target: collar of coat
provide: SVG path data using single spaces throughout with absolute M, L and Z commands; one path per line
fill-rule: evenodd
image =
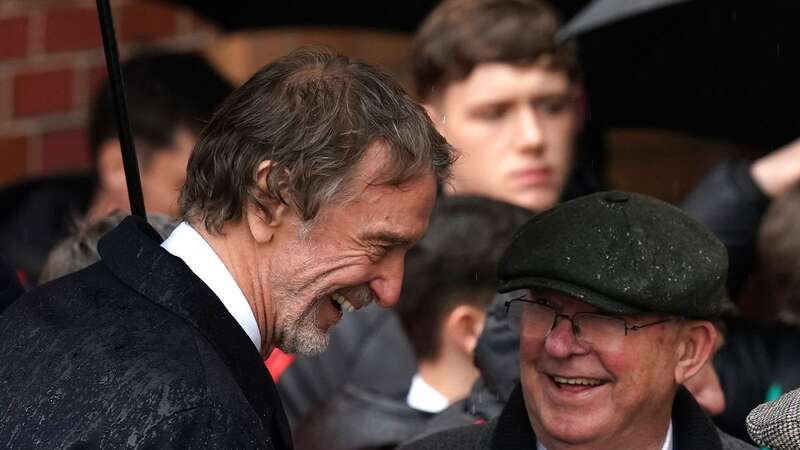
M 722 444 L 715 425 L 702 410 L 694 398 L 685 388 L 681 387 L 676 395 L 672 408 L 673 434 L 673 450 L 722 450 Z M 529 421 L 520 386 L 517 384 L 501 414 L 497 420 L 495 429 L 492 435 L 490 449 L 530 448 L 531 442 L 536 442 L 536 438 Z
M 283 448 L 293 448 L 289 426 L 276 387 L 261 358 L 249 338 L 215 295 L 180 259 L 170 254 L 160 246 L 162 240 L 155 230 L 144 221 L 134 216 L 129 216 L 99 241 L 98 250 L 103 262 L 117 278 L 147 299 L 179 317 L 191 325 L 211 343 L 223 359 L 239 385 L 248 401 L 259 416 L 266 429 L 278 433 L 272 437 L 282 440 Z

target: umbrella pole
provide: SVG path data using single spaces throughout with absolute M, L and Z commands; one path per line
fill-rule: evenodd
M 108 0 L 97 0 L 97 7 L 103 42 L 106 62 L 114 107 L 116 113 L 118 134 L 120 143 L 130 205 L 132 214 L 146 220 L 146 216 L 137 157 L 128 117 L 126 97 L 124 87 L 124 81 L 119 59 L 112 15 Z

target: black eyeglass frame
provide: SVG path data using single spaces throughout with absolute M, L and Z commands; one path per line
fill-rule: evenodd
M 522 297 L 518 297 L 506 301 L 504 305 L 506 318 L 508 318 L 511 305 L 514 302 L 520 302 L 524 303 L 535 304 L 552 310 L 554 314 L 553 322 L 547 332 L 545 336 L 548 336 L 551 331 L 557 326 L 559 318 L 563 318 L 569 320 L 571 324 L 571 328 L 576 337 L 580 334 L 576 330 L 576 325 L 574 319 L 575 316 L 585 314 L 597 315 L 621 321 L 624 327 L 624 336 L 628 336 L 628 331 L 637 331 L 655 325 L 672 321 L 678 319 L 674 317 L 667 318 L 644 324 L 628 325 L 628 321 L 623 317 L 614 315 L 592 312 L 580 312 L 569 315 L 561 313 L 552 306 L 540 299 L 533 300 Z

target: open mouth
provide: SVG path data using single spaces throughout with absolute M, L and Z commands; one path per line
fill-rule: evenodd
M 548 377 L 558 389 L 569 392 L 583 392 L 602 386 L 608 382 L 605 380 L 591 378 L 573 377 L 566 377 L 554 375 L 548 375 Z
M 349 312 L 354 312 L 357 308 L 352 304 L 342 295 L 336 292 L 330 295 L 331 302 L 336 309 L 340 311 Z

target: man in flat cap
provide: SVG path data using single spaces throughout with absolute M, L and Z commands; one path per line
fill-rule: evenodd
M 524 294 L 506 302 L 509 324 L 520 332 L 520 382 L 500 415 L 486 424 L 444 431 L 410 444 L 409 449 L 504 449 L 589 450 L 687 450 L 750 449 L 754 448 L 717 430 L 682 383 L 698 372 L 711 355 L 718 335 L 710 320 L 725 309 L 726 248 L 704 227 L 677 208 L 647 196 L 617 192 L 603 192 L 568 201 L 535 217 L 521 228 L 499 264 L 500 292 L 521 290 Z

